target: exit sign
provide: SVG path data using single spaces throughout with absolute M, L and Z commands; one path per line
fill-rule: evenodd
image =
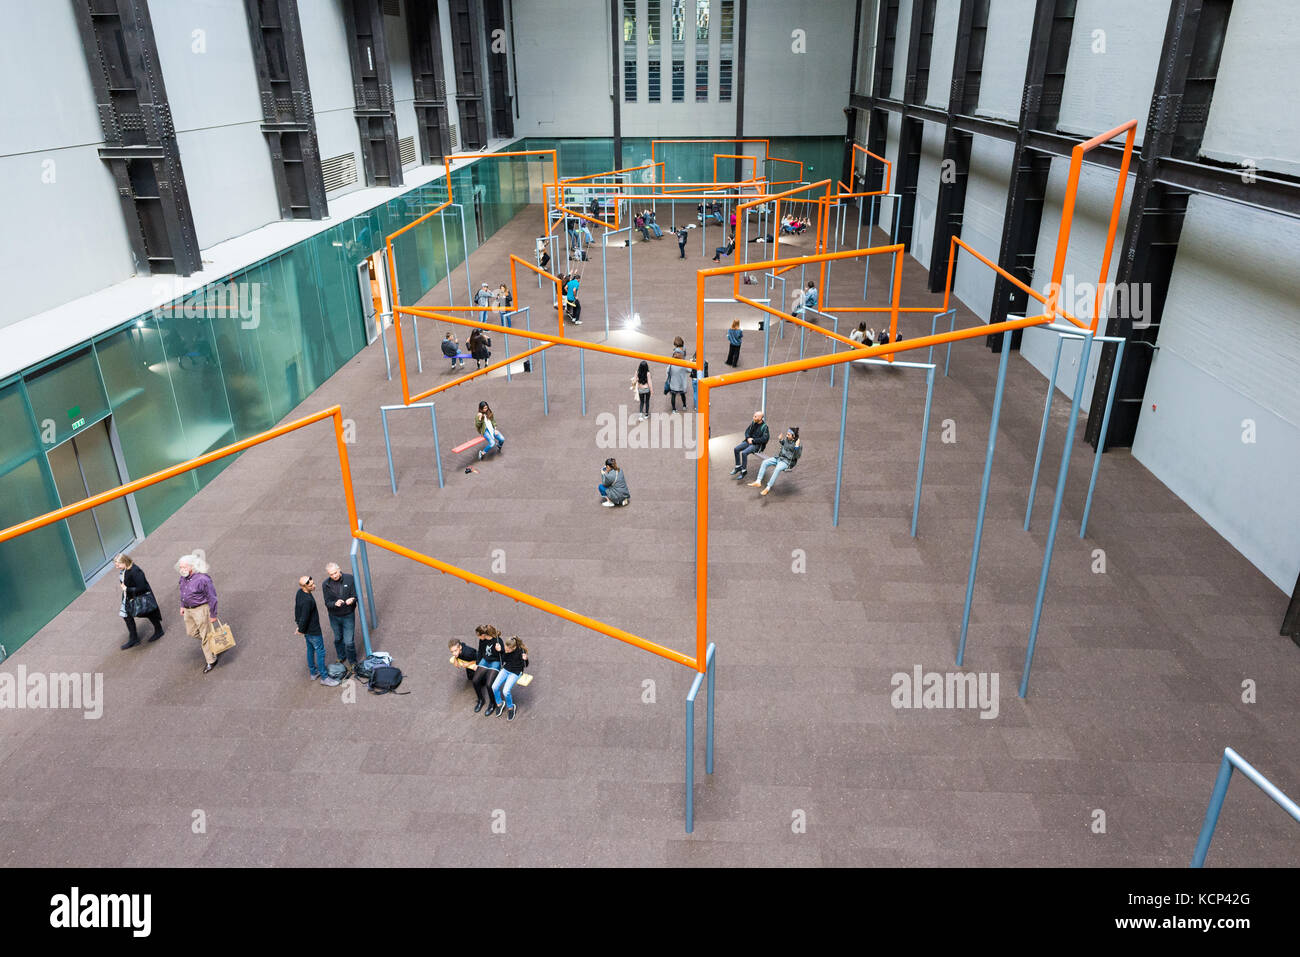
M 71 429 L 74 431 L 84 426 L 86 421 L 84 417 L 78 419 L 71 423 Z

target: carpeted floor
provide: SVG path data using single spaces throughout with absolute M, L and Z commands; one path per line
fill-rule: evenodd
M 683 834 L 685 697 L 693 675 L 687 669 L 376 549 L 370 550 L 381 625 L 372 638 L 406 673 L 405 696 L 372 697 L 309 683 L 291 613 L 297 576 L 348 562 L 349 539 L 332 434 L 324 424 L 245 453 L 134 552 L 164 597 L 179 554 L 203 547 L 238 645 L 210 675 L 167 598 L 166 638 L 123 652 L 114 576 L 97 583 L 3 665 L 3 670 L 103 672 L 106 705 L 99 721 L 71 711 L 10 711 L 0 722 L 0 864 L 13 865 L 1187 865 L 1224 746 L 1232 746 L 1293 797 L 1298 793 L 1296 647 L 1276 634 L 1287 598 L 1122 449 L 1105 455 L 1087 539 L 1077 535 L 1091 457 L 1080 428 L 1028 699 L 1017 695 L 1068 405 L 1057 401 L 1031 533 L 1021 529 L 1046 380 L 1012 354 L 964 670 L 998 675 L 997 711 L 894 708 L 894 674 L 953 672 L 997 362 L 980 339 L 953 348 L 951 377 L 937 377 L 917 539 L 908 537 L 925 385 L 919 369 L 852 369 L 839 527 L 832 526 L 840 397 L 824 370 L 771 381 L 766 399 L 772 431 L 801 426 L 804 457 L 767 498 L 727 478 L 732 448 L 760 400 L 757 382 L 717 390 L 712 404 L 709 639 L 718 645 L 716 770 L 704 775 L 701 695 L 695 834 Z M 399 494 L 390 493 L 378 405 L 401 401 L 376 342 L 309 398 L 297 415 L 338 403 L 355 423 L 351 468 L 367 530 L 687 653 L 694 649 L 694 463 L 687 448 L 601 448 L 601 413 L 635 412 L 631 359 L 586 354 L 587 416 L 581 414 L 579 351 L 548 350 L 549 416 L 543 415 L 541 370 L 480 380 L 437 397 L 445 489 L 438 489 L 426 413 L 392 415 Z M 693 232 L 684 263 L 672 239 L 632 245 L 639 327 L 629 328 L 627 251 L 609 250 L 610 343 L 667 354 L 673 335 L 693 336 L 695 275 L 721 240 Z M 526 639 L 536 680 L 517 694 L 517 720 L 476 716 L 464 677 L 447 664 L 447 642 L 486 622 Z M 1300 834 L 1284 813 L 1240 777 L 1234 780 L 1210 855 L 1210 865 L 1295 865 Z M 473 284 L 508 280 L 507 253 L 529 257 L 542 214 L 529 208 L 472 256 Z M 707 310 L 709 371 L 724 372 L 726 326 L 743 320 L 742 369 L 761 364 L 763 341 L 754 311 L 718 303 Z M 473 435 L 472 412 L 481 398 L 495 408 L 507 449 L 481 463 L 450 448 Z M 582 275 L 583 325 L 565 335 L 605 340 L 599 246 Z M 602 510 L 594 486 L 606 455 L 625 465 L 634 504 Z M 423 373 L 410 364 L 413 390 L 451 379 L 438 347 L 445 325 L 422 325 Z M 520 296 L 536 329 L 555 329 L 550 293 L 521 271 Z M 861 266 L 836 263 L 829 286 L 832 305 L 861 304 Z M 921 265 L 905 259 L 904 304 L 934 305 Z M 798 331 L 770 339 L 773 363 L 799 355 Z M 873 264 L 869 303 L 886 301 L 888 263 Z M 452 275 L 457 305 L 467 301 L 464 269 Z M 658 366 L 652 410 L 668 410 Z M 903 322 L 909 338 L 930 327 L 918 317 Z M 1244 681 L 1256 683 L 1258 703 L 1242 703 Z M 811 235 L 782 252 L 811 252 Z M 441 285 L 422 304 L 448 302 Z M 828 348 L 809 334 L 808 355 Z

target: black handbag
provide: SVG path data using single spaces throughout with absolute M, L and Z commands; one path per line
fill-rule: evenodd
M 157 611 L 158 607 L 155 597 L 150 591 L 145 594 L 128 599 L 126 603 L 126 610 L 131 617 L 145 617 Z

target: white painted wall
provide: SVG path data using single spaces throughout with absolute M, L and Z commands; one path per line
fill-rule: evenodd
M 856 88 L 854 92 L 869 96 L 873 92 L 876 45 L 876 29 L 878 21 L 878 0 L 864 0 L 862 8 Z
M 563 17 L 549 4 L 516 3 L 514 9 L 515 47 L 520 116 L 515 131 L 519 137 L 608 137 L 612 135 L 612 109 L 609 97 L 611 76 L 609 66 L 610 29 L 609 4 L 606 0 L 567 0 Z M 670 69 L 664 68 L 665 99 L 670 99 Z M 445 51 L 449 74 L 452 61 L 449 45 Z
M 897 175 L 900 163 L 901 116 L 897 113 L 889 112 L 887 119 L 885 158 L 891 162 L 890 175 L 890 185 L 891 193 L 896 193 L 898 189 L 898 179 Z M 892 231 L 894 222 L 896 200 L 887 194 L 879 199 L 877 225 L 888 233 Z
M 1168 3 L 1135 3 L 1130 0 L 1078 0 L 1064 86 L 1058 127 L 1062 131 L 1090 137 L 1134 118 L 1138 121 L 1136 144 L 1142 144 L 1169 11 Z
M 1036 0 L 998 0 L 990 4 L 980 88 L 976 112 L 981 115 L 1018 122 L 1028 60 L 1029 42 Z
M 204 4 L 152 3 L 149 9 L 168 97 L 199 246 L 203 249 L 280 219 L 269 149 L 260 128 L 263 118 L 246 14 L 242 0 L 208 0 Z
M 976 135 L 972 145 L 961 232 L 961 239 L 995 263 L 998 259 L 1014 150 L 1014 143 Z M 963 303 L 985 322 L 989 321 L 992 306 L 996 273 L 964 251 L 958 252 L 954 278 L 954 292 Z
M 1300 375 L 1300 318 L 1295 307 L 1294 263 L 1300 254 L 1300 222 L 1196 195 L 1189 203 L 1134 446 L 1132 454 L 1288 595 L 1300 571 L 1300 497 Z M 1254 442 L 1244 442 L 1246 420 L 1254 423 Z
M 928 89 L 924 93 L 924 102 L 946 110 L 950 98 L 960 5 L 960 0 L 937 0 L 928 79 Z
M 0 203 L 7 226 L 0 234 L 0 283 L 6 292 L 0 299 L 1 327 L 134 275 L 134 263 L 113 176 L 96 151 L 104 142 L 92 87 L 71 5 L 57 4 L 14 4 L 7 7 L 9 37 L 40 37 L 41 43 L 7 42 L 0 63 L 0 80 L 7 90 L 5 120 L 0 126 Z
M 1235 0 L 1229 20 L 1202 148 L 1203 155 L 1215 160 L 1239 164 L 1250 160 L 1260 169 L 1300 176 L 1300 111 L 1296 111 L 1296 63 L 1300 61 L 1300 9 L 1293 0 Z
M 1086 164 L 1082 168 L 1062 281 L 1061 306 L 1079 319 L 1090 320 L 1095 300 L 1083 284 L 1090 284 L 1094 292 L 1100 270 L 1116 182 L 1116 172 Z M 1033 288 L 1045 295 L 1052 275 L 1061 220 L 1061 210 L 1069 168 L 1069 159 L 1057 156 L 1052 162 L 1036 250 Z M 1021 355 L 1045 376 L 1050 374 L 1057 337 L 1055 333 L 1035 328 L 1024 329 Z M 1073 395 L 1081 348 L 1079 340 L 1066 340 L 1055 385 L 1066 395 Z M 1108 281 L 1113 283 L 1117 271 L 1126 215 L 1131 197 L 1133 179 L 1131 175 L 1126 190 L 1108 272 Z M 1084 407 L 1091 401 L 1100 349 L 1092 349 L 1083 394 Z M 1104 306 L 1099 328 L 1104 329 L 1108 312 Z M 1039 304 L 1031 300 L 1029 309 Z
M 342 0 L 315 0 L 298 4 L 308 76 L 316 122 L 319 149 L 322 160 L 346 153 L 354 154 L 357 165 L 357 184 L 328 193 L 331 200 L 366 187 L 364 169 L 361 162 L 359 132 L 354 114 L 355 102 Z

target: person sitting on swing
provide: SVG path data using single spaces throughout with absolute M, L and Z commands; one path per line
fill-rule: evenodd
M 800 317 L 806 308 L 818 309 L 818 293 L 814 282 L 810 280 L 801 294 L 796 292 L 794 307 L 791 312 L 792 316 Z
M 770 493 L 778 475 L 783 471 L 792 470 L 796 465 L 801 453 L 801 448 L 798 427 L 791 427 L 781 439 L 781 449 L 777 456 L 764 459 L 761 465 L 755 482 L 748 483 L 748 487 L 760 487 L 765 473 L 769 467 L 773 467 L 772 475 L 767 485 L 760 494 L 765 496 Z

